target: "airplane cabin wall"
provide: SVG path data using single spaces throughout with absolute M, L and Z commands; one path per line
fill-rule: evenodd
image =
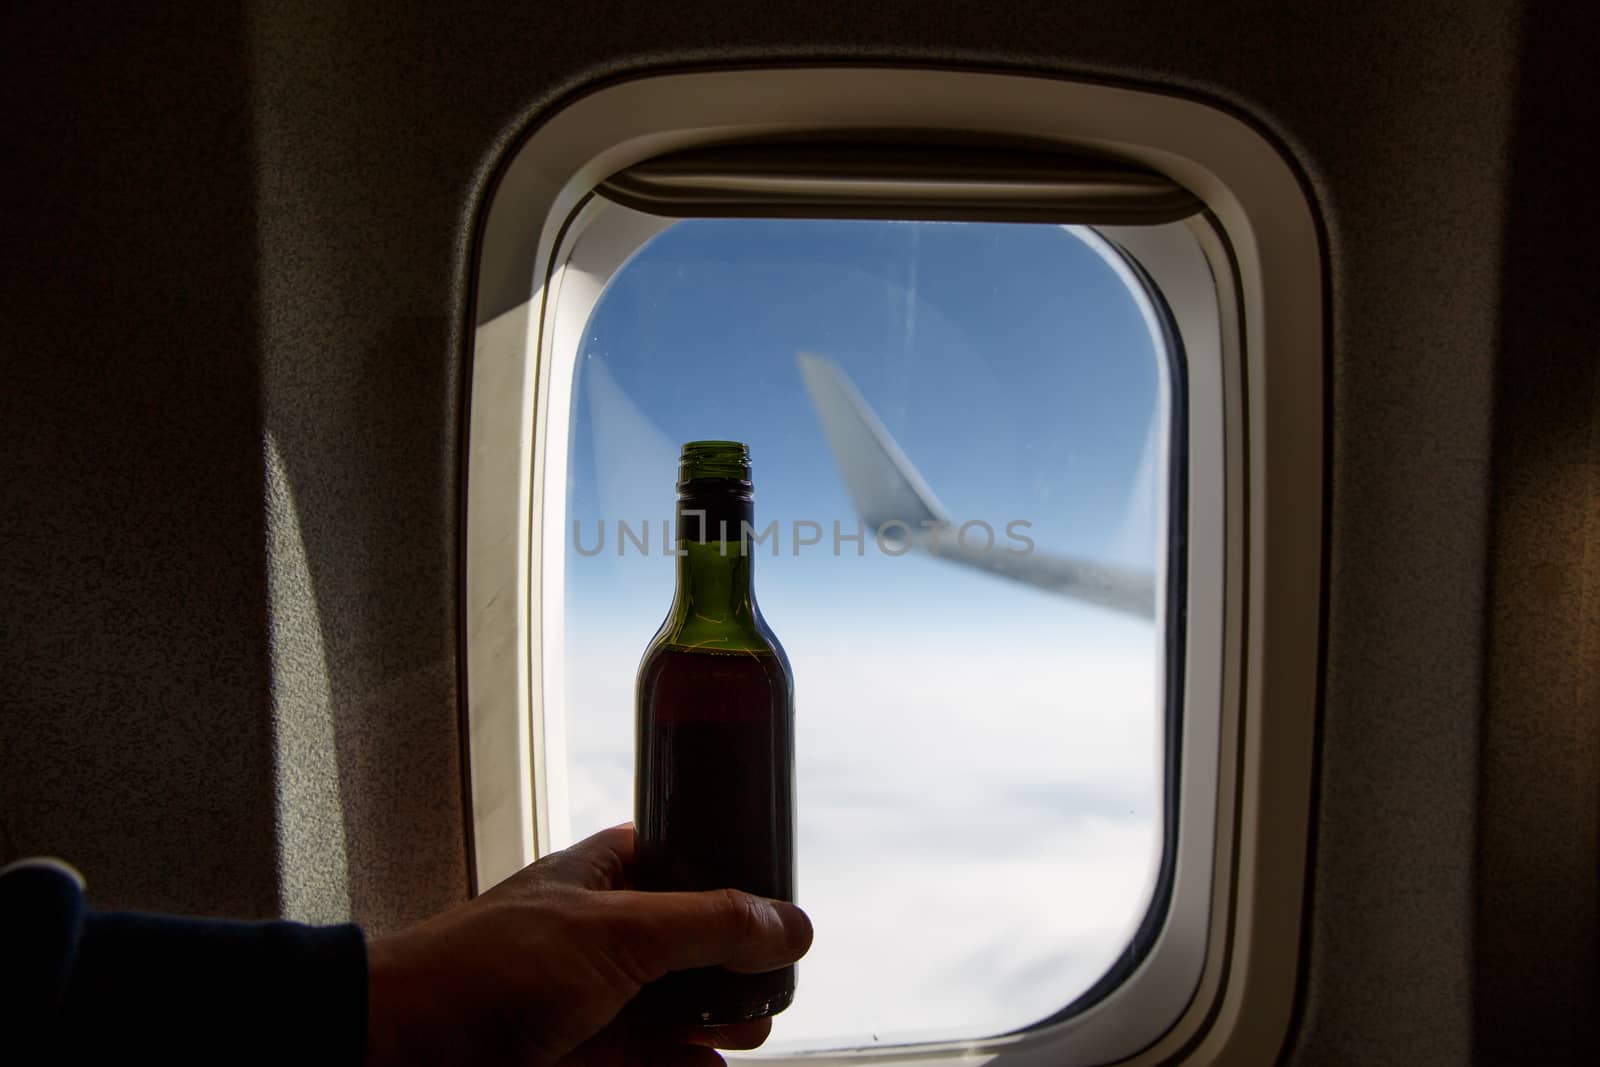
M 1500 354 L 1495 400 L 1487 701 L 1481 730 L 1474 993 L 1479 1055 L 1485 1063 L 1580 1063 L 1600 1060 L 1600 716 L 1600 328 L 1600 202 L 1592 185 L 1600 157 L 1592 131 L 1600 130 L 1600 95 L 1593 90 L 1600 54 L 1594 35 L 1574 31 L 1554 5 L 1534 5 L 1525 19 L 1506 211 Z
M 464 343 L 472 225 L 495 161 L 530 118 L 595 80 L 698 64 L 822 60 L 927 63 L 1110 78 L 1200 95 L 1251 116 L 1296 160 L 1326 226 L 1332 351 L 1327 638 L 1304 984 L 1291 1064 L 1511 1062 L 1535 1040 L 1588 1055 L 1596 1039 L 1568 1010 L 1595 999 L 1597 560 L 1593 206 L 1566 215 L 1551 197 L 1584 191 L 1580 177 L 1547 169 L 1586 150 L 1564 132 L 1590 44 L 1548 14 L 1528 14 L 1529 68 L 1521 68 L 1523 11 L 1514 3 L 1314 6 L 1102 0 L 974 9 L 814 0 L 711 9 L 689 4 L 396 5 L 369 15 L 341 2 L 203 6 L 160 16 L 118 7 L 0 14 L 0 104 L 13 123 L 12 159 L 0 175 L 7 249 L 0 263 L 7 455 L 5 714 L 0 720 L 0 845 L 11 855 L 58 853 L 85 869 L 94 905 L 362 921 L 381 932 L 467 895 L 458 693 L 457 520 Z M 1547 803 L 1573 823 L 1570 836 L 1539 820 Z

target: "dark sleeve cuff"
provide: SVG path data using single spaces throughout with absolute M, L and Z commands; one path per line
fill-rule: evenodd
M 86 919 L 62 1007 L 56 1050 L 72 1060 L 111 1062 L 136 1053 L 163 1063 L 236 1063 L 309 1064 L 359 1067 L 365 1056 L 367 1009 L 367 954 L 363 931 L 353 924 L 317 928 L 289 922 L 254 923 L 185 919 L 140 913 L 90 913 Z
M 0 869 L 0 1049 L 15 1050 L 24 1064 L 42 1059 L 56 1030 L 86 914 L 80 874 L 58 859 L 30 859 Z

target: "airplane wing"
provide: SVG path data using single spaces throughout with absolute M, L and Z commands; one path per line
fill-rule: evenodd
M 1069 556 L 1035 551 L 1020 553 L 1003 548 L 986 549 L 980 544 L 960 545 L 948 515 L 929 486 L 843 371 L 829 358 L 809 353 L 797 354 L 799 370 L 852 502 L 865 524 L 875 532 L 894 520 L 905 524 L 912 544 L 930 555 L 1121 612 L 1153 620 L 1155 613 L 1155 582 L 1151 572 Z

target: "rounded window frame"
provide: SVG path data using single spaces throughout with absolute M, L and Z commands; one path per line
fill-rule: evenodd
M 765 134 L 857 127 L 1006 134 L 1129 159 L 1171 176 L 1201 198 L 1207 209 L 1192 225 L 1189 257 L 1153 227 L 1099 227 L 1172 306 L 1194 392 L 1196 352 L 1215 351 L 1215 393 L 1189 400 L 1189 442 L 1209 411 L 1223 463 L 1198 473 L 1189 447 L 1188 633 L 1184 641 L 1182 747 L 1177 876 L 1181 883 L 1149 954 L 1120 985 L 1087 1007 L 1020 1032 L 979 1041 L 795 1055 L 773 1062 L 1000 1062 L 1015 1064 L 1210 1062 L 1222 1056 L 1271 1059 L 1287 1033 L 1298 954 L 1315 698 L 1318 617 L 1321 555 L 1321 262 L 1315 221 L 1291 168 L 1259 134 L 1232 116 L 1194 101 L 1118 87 L 1018 76 L 941 71 L 806 68 L 663 75 L 608 86 L 555 111 L 509 153 L 480 215 L 467 471 L 465 687 L 477 886 L 485 888 L 532 859 L 560 815 L 534 797 L 562 793 L 561 723 L 537 708 L 561 703 L 541 665 L 559 650 L 559 636 L 538 625 L 561 595 L 560 576 L 539 565 L 539 531 L 562 466 L 548 400 L 562 393 L 562 361 L 609 277 L 651 235 L 595 224 L 608 210 L 589 194 L 608 175 L 663 152 Z M 1215 596 L 1194 589 L 1207 574 L 1216 578 Z M 1196 269 L 1212 284 L 1196 296 Z M 1270 532 L 1274 556 L 1259 550 Z

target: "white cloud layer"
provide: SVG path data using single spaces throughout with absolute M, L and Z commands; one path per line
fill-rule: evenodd
M 1103 629 L 1064 651 L 1060 632 L 988 633 L 980 647 L 936 629 L 874 641 L 846 641 L 812 624 L 783 635 L 796 678 L 799 898 L 817 926 L 816 946 L 801 966 L 796 1004 L 777 1019 L 769 1049 L 822 1048 L 994 1034 L 1037 1022 L 1073 1000 L 1115 961 L 1148 906 L 1160 849 L 1160 722 L 1156 655 L 1151 628 Z M 604 629 L 569 618 L 566 685 L 571 827 L 576 838 L 632 817 L 634 669 L 643 649 L 598 636 Z

